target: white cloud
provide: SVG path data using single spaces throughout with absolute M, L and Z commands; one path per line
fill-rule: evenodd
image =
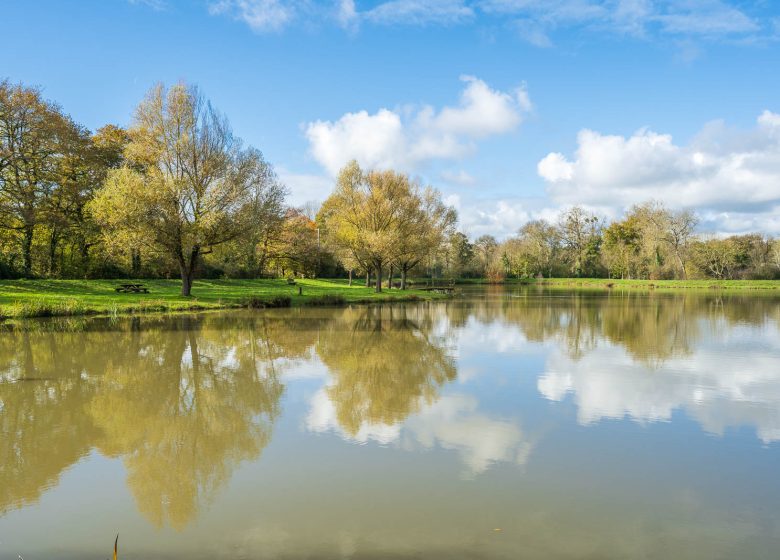
M 384 108 L 372 114 L 365 111 L 345 114 L 336 121 L 318 121 L 307 124 L 306 134 L 313 157 L 333 176 L 350 159 L 355 159 L 363 166 L 380 168 L 391 167 L 412 171 L 422 164 L 435 160 L 457 160 L 476 150 L 476 141 L 487 137 L 510 132 L 518 127 L 524 114 L 531 109 L 530 98 L 524 88 L 503 92 L 492 89 L 483 81 L 471 76 L 462 76 L 462 80 L 466 83 L 459 104 L 453 107 L 445 107 L 438 111 L 428 105 L 418 109 L 392 110 Z
M 479 4 L 482 11 L 489 15 L 515 18 L 513 26 L 522 38 L 535 46 L 546 47 L 552 44 L 549 33 L 557 29 L 575 26 L 585 27 L 598 32 L 608 31 L 640 37 L 644 37 L 654 32 L 666 35 L 683 36 L 695 36 L 709 38 L 737 36 L 760 33 L 762 29 L 759 23 L 739 9 L 719 0 L 704 0 L 697 2 L 686 2 L 655 0 L 482 0 Z
M 684 39 L 693 38 L 710 41 L 720 39 L 748 42 L 775 37 L 777 24 L 773 21 L 763 21 L 747 14 L 743 7 L 721 0 L 681 1 L 671 0 L 386 0 L 361 10 L 355 0 L 335 0 L 319 3 L 308 0 L 212 0 L 208 10 L 213 14 L 225 14 L 245 23 L 256 32 L 279 31 L 295 21 L 318 25 L 334 23 L 349 31 L 355 31 L 362 25 L 423 26 L 438 25 L 443 26 L 490 23 L 498 20 L 514 30 L 520 38 L 537 47 L 550 47 L 553 43 L 551 35 L 558 31 L 575 28 L 601 35 L 605 32 L 642 38 L 662 36 Z M 132 3 L 141 3 L 156 7 L 164 5 L 164 0 L 128 0 Z
M 464 186 L 469 186 L 475 184 L 476 181 L 474 177 L 464 170 L 452 171 L 444 170 L 446 171 L 441 172 L 440 177 L 444 182 Z
M 135 5 L 144 5 L 156 11 L 164 10 L 167 6 L 167 2 L 164 0 L 129 0 L 129 3 Z
M 348 29 L 352 28 L 357 24 L 358 16 L 354 0 L 340 0 L 338 6 L 337 18 L 341 26 Z
M 760 27 L 754 20 L 739 10 L 716 0 L 712 0 L 688 4 L 687 9 L 677 10 L 670 10 L 666 13 L 654 15 L 649 18 L 659 23 L 665 32 L 673 34 L 702 35 L 724 35 L 750 33 L 759 31 Z
M 296 2 L 284 2 L 280 0 L 220 0 L 209 5 L 209 11 L 212 15 L 225 14 L 244 22 L 255 32 L 279 31 L 294 19 Z
M 380 4 L 372 9 L 361 14 L 363 18 L 373 23 L 415 25 L 442 24 L 457 24 L 471 19 L 474 15 L 474 11 L 462 0 L 391 0 Z
M 671 136 L 643 129 L 628 137 L 604 134 L 589 130 L 579 132 L 577 153 L 570 159 L 559 153 L 550 153 L 537 164 L 538 174 L 548 183 L 548 191 L 555 201 L 562 204 L 579 204 L 616 210 L 653 198 L 665 201 L 671 206 L 693 208 L 714 220 L 714 225 L 727 225 L 727 221 L 736 218 L 740 225 L 738 230 L 723 228 L 727 231 L 759 230 L 779 231 L 776 209 L 780 207 L 780 115 L 766 111 L 757 119 L 755 128 L 747 132 L 738 132 L 727 129 L 722 123 L 709 123 L 687 147 L 675 144 Z
M 281 182 L 289 189 L 289 194 L 286 199 L 287 203 L 292 206 L 300 206 L 311 201 L 323 201 L 329 196 L 334 186 L 333 179 L 322 175 L 293 173 L 283 168 L 277 170 Z
M 536 47 L 543 48 L 551 47 L 553 44 L 551 39 L 545 26 L 534 20 L 530 19 L 519 19 L 511 24 L 521 39 Z

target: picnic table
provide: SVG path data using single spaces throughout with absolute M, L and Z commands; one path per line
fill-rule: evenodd
M 128 283 L 124 284 L 120 284 L 115 290 L 120 293 L 149 293 L 148 288 L 142 284 L 138 283 Z

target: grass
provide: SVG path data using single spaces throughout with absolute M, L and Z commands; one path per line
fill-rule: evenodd
M 780 290 L 780 280 L 725 280 L 707 279 L 685 280 L 629 280 L 598 278 L 568 278 L 507 278 L 500 282 L 495 283 L 483 278 L 463 278 L 455 280 L 455 285 L 485 285 L 494 284 L 525 285 L 541 285 L 561 287 L 575 287 L 597 289 L 613 288 L 652 289 L 743 289 Z M 419 285 L 425 285 L 426 279 L 413 279 Z M 437 280 L 442 285 L 446 285 L 449 280 Z
M 529 279 L 521 280 L 520 283 L 535 285 L 541 285 L 592 288 L 648 289 L 729 289 L 776 290 L 780 289 L 780 280 L 718 280 L 714 279 L 676 280 L 632 280 L 588 278 L 546 278 L 544 279 Z
M 447 296 L 416 290 L 385 290 L 378 294 L 372 289 L 355 282 L 352 287 L 344 280 L 306 279 L 297 281 L 296 285 L 289 285 L 284 279 L 263 279 L 259 280 L 201 280 L 194 283 L 191 298 L 180 296 L 180 280 L 146 280 L 140 281 L 150 289 L 148 294 L 134 294 L 116 293 L 115 288 L 124 280 L 16 280 L 0 281 L 0 318 L 46 317 L 88 315 L 112 315 L 128 313 L 163 312 L 247 307 L 251 308 L 282 307 L 305 305 L 342 305 L 352 303 L 366 303 L 442 299 Z

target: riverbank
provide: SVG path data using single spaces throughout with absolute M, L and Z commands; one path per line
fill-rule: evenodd
M 525 279 L 507 279 L 497 284 L 522 285 L 529 285 L 602 289 L 725 289 L 748 290 L 780 290 L 780 280 L 719 280 L 715 279 L 687 280 L 651 280 L 591 278 L 527 278 Z M 485 279 L 462 279 L 455 282 L 459 285 L 484 285 L 493 283 Z
M 121 314 L 239 308 L 281 307 L 307 305 L 337 305 L 443 299 L 446 295 L 416 290 L 385 290 L 380 293 L 357 283 L 349 286 L 347 280 L 302 279 L 290 286 L 284 279 L 262 279 L 258 280 L 199 280 L 194 283 L 191 297 L 183 297 L 179 294 L 181 283 L 177 280 L 133 280 L 148 288 L 149 293 L 117 293 L 116 287 L 127 281 L 119 280 L 18 280 L 0 281 L 0 319 L 10 318 Z

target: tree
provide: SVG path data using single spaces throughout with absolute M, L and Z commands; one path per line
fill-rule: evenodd
M 611 276 L 623 278 L 630 278 L 635 274 L 640 248 L 641 232 L 637 217 L 631 216 L 624 220 L 610 224 L 604 231 L 604 249 L 603 258 Z
M 560 251 L 560 237 L 556 227 L 544 220 L 534 220 L 526 224 L 520 229 L 519 236 L 524 242 L 525 249 L 529 254 L 535 274 L 541 273 L 546 274 L 549 278 L 553 273 L 553 267 L 556 259 Z
M 699 220 L 694 213 L 688 210 L 682 210 L 669 213 L 665 228 L 664 239 L 671 249 L 677 261 L 681 271 L 683 279 L 687 278 L 686 261 L 687 249 L 695 228 Z
M 381 292 L 383 268 L 393 262 L 403 235 L 413 226 L 413 222 L 420 215 L 413 210 L 421 205 L 420 196 L 407 176 L 393 171 L 363 171 L 356 162 L 352 161 L 340 171 L 335 190 L 322 206 L 319 215 L 331 243 L 345 251 L 349 252 L 356 261 L 364 264 L 366 270 L 374 269 L 376 276 L 375 292 Z
M 693 255 L 695 264 L 709 275 L 719 279 L 728 278 L 736 264 L 736 247 L 732 240 L 712 238 L 710 239 L 697 241 L 693 246 Z
M 457 219 L 456 211 L 443 203 L 439 191 L 429 187 L 420 194 L 421 204 L 416 207 L 412 204 L 407 205 L 407 211 L 415 214 L 402 222 L 407 228 L 402 231 L 395 249 L 394 261 L 398 264 L 401 274 L 401 289 L 406 290 L 408 272 L 418 265 L 422 260 L 434 253 L 441 247 L 447 235 L 451 233 Z
M 463 271 L 474 259 L 474 247 L 465 234 L 457 231 L 451 233 L 447 241 L 447 252 L 446 256 L 449 272 L 452 277 L 460 276 Z
M 320 255 L 318 244 L 317 225 L 302 212 L 296 209 L 289 209 L 286 214 L 278 238 L 270 249 L 271 260 L 276 267 L 283 275 L 290 272 L 307 276 L 315 276 Z
M 0 81 L 0 227 L 19 236 L 23 261 L 23 274 L 29 277 L 33 272 L 32 250 L 34 237 L 39 226 L 45 219 L 52 192 L 55 188 L 63 141 L 68 135 L 77 134 L 76 126 L 70 119 L 64 116 L 58 106 L 44 99 L 38 89 L 15 85 L 7 81 Z
M 475 240 L 474 245 L 475 257 L 478 263 L 480 273 L 485 274 L 488 269 L 496 251 L 499 245 L 495 237 L 491 235 L 482 235 Z
M 561 215 L 558 226 L 558 232 L 563 245 L 566 250 L 571 271 L 575 276 L 579 277 L 586 273 L 592 273 L 600 251 L 602 223 L 597 216 L 587 213 L 582 207 L 576 206 Z
M 268 180 L 268 165 L 258 150 L 242 148 L 241 141 L 233 136 L 227 120 L 204 99 L 195 87 L 179 84 L 167 90 L 161 85 L 154 87 L 137 109 L 126 152 L 128 164 L 109 173 L 105 186 L 97 193 L 92 205 L 93 214 L 105 229 L 107 241 L 126 245 L 142 244 L 173 259 L 179 268 L 182 281 L 181 295 L 189 296 L 199 259 L 217 246 L 242 237 L 256 225 L 250 221 L 257 216 L 252 203 L 270 186 Z

